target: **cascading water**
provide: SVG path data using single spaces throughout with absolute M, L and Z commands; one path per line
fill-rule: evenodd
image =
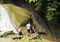
M 12 24 L 8 15 L 8 13 L 6 9 L 2 6 L 0 4 L 0 34 L 3 34 L 8 31 L 14 31 L 12 32 L 17 33 L 17 31 L 13 25 Z

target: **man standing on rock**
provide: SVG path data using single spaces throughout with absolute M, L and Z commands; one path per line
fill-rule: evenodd
M 30 23 L 27 23 L 26 26 L 28 33 L 29 35 L 30 33 L 30 27 L 31 27 Z

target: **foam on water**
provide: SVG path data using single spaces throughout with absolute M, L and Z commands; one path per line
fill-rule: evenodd
M 0 4 L 0 30 L 1 32 L 0 33 L 2 34 L 8 31 L 14 31 L 12 32 L 17 33 L 16 29 L 15 28 L 12 24 L 8 15 L 8 13 L 6 9 L 2 6 Z

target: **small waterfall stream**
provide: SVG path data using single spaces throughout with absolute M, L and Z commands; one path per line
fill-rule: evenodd
M 17 33 L 17 31 L 13 25 L 12 24 L 8 15 L 8 13 L 6 9 L 1 5 L 0 6 L 0 34 L 2 34 L 8 31 L 14 31 L 12 32 Z

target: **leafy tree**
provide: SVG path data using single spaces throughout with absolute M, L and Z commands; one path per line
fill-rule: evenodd
M 59 17 L 60 19 L 59 15 L 60 17 L 60 7 L 59 9 L 60 5 L 60 1 L 58 0 L 28 0 L 28 1 L 31 5 L 31 2 L 35 3 L 32 5 L 35 7 L 33 7 L 36 12 L 38 12 L 38 13 L 41 17 L 43 19 L 44 21 L 44 19 L 48 21 L 56 24 L 57 23 L 58 25 L 60 21 Z
M 29 2 L 29 3 L 34 2 L 34 3 L 39 0 L 25 0 Z

